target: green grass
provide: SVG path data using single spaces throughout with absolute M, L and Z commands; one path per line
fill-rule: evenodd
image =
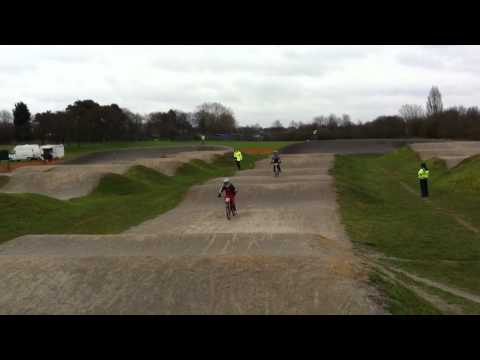
M 156 171 L 142 166 L 134 166 L 124 175 L 110 174 L 103 177 L 95 190 L 87 196 L 67 201 L 63 201 L 40 195 L 32 194 L 0 194 L 0 216 L 2 223 L 0 230 L 0 242 L 28 234 L 99 234 L 118 233 L 175 207 L 181 200 L 192 185 L 199 184 L 216 177 L 232 176 L 236 171 L 229 155 L 218 158 L 212 163 L 195 160 L 180 167 L 174 176 L 167 176 Z M 245 154 L 242 164 L 244 169 L 254 168 L 256 160 L 262 157 Z
M 469 314 L 480 315 L 480 304 L 452 294 L 444 291 L 440 289 L 436 288 L 417 282 L 415 285 L 421 288 L 428 293 L 441 298 L 442 300 L 451 305 L 455 305 L 457 307 L 461 308 L 463 314 Z M 456 314 L 456 312 L 447 312 L 447 314 Z
M 414 280 L 396 271 L 393 271 L 396 277 L 409 286 L 413 286 L 422 290 L 430 296 L 434 296 L 441 299 L 445 304 L 450 305 L 454 305 L 456 309 L 442 309 L 443 314 L 480 314 L 480 304 L 458 296 L 437 288 L 425 284 Z
M 428 161 L 430 172 L 430 203 L 423 200 L 419 197 L 418 181 L 416 175 L 420 162 L 415 153 L 408 148 L 402 148 L 386 155 L 337 155 L 333 172 L 335 176 L 341 215 L 347 231 L 355 244 L 368 247 L 387 256 L 414 260 L 409 262 L 395 262 L 395 265 L 418 275 L 478 294 L 480 293 L 480 236 L 458 223 L 447 211 L 453 212 L 480 229 L 480 216 L 477 198 L 480 194 L 480 189 L 477 185 L 477 180 L 480 176 L 480 159 L 474 158 L 451 170 L 447 170 L 444 163 L 438 160 Z M 410 193 L 402 186 L 401 182 L 411 187 L 416 193 Z
M 385 276 L 381 275 L 375 271 L 370 274 L 369 279 L 372 285 L 379 289 L 382 293 L 386 295 L 386 310 L 393 315 L 440 315 L 442 314 L 433 304 L 418 296 L 411 290 L 403 286 L 396 282 L 393 282 Z

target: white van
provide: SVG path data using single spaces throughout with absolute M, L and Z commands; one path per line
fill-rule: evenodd
M 30 145 L 26 144 L 28 145 L 19 145 L 15 146 L 13 150 L 9 153 L 10 160 L 16 161 L 25 160 L 41 160 L 43 159 L 42 154 L 42 152 L 39 145 Z
M 64 158 L 65 153 L 64 149 L 64 145 L 43 145 L 42 147 L 41 145 L 42 156 L 45 160 L 51 157 L 51 159 L 60 159 Z

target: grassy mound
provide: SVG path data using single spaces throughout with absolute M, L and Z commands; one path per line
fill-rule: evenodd
M 229 155 L 216 158 L 211 164 L 197 159 L 181 166 L 173 177 L 168 176 L 143 166 L 134 166 L 124 175 L 110 174 L 103 177 L 95 190 L 87 196 L 66 201 L 57 200 L 46 196 L 31 194 L 0 194 L 0 216 L 2 223 L 0 230 L 0 242 L 28 234 L 97 234 L 118 233 L 169 210 L 177 205 L 192 185 L 199 184 L 213 178 L 234 175 L 236 167 Z M 256 160 L 262 157 L 245 154 L 242 164 L 243 168 L 253 168 Z
M 465 193 L 480 194 L 480 156 L 475 156 L 465 160 L 449 172 L 436 184 L 439 189 L 446 190 L 458 193 Z
M 420 194 L 417 173 L 421 161 L 411 149 L 405 147 L 385 155 L 338 155 L 332 172 L 335 177 L 341 216 L 350 237 L 355 244 L 364 246 L 390 257 L 400 258 L 407 261 L 395 261 L 395 265 L 424 277 L 475 293 L 480 295 L 480 235 L 460 223 L 459 218 L 480 229 L 480 205 L 476 199 L 480 196 L 480 188 L 477 183 L 480 178 L 480 157 L 473 158 L 448 171 L 443 161 L 435 160 L 427 161 L 430 171 L 430 202 L 420 198 Z

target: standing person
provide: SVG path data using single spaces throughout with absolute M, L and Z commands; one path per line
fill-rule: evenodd
M 421 166 L 420 170 L 418 172 L 418 178 L 420 183 L 421 197 L 425 198 L 429 196 L 428 189 L 428 185 L 429 171 L 427 167 L 426 163 L 422 163 Z
M 204 145 L 205 143 L 205 135 L 201 135 L 201 144 Z
M 240 163 L 243 159 L 242 153 L 238 149 L 234 151 L 233 156 L 239 171 L 241 168 Z

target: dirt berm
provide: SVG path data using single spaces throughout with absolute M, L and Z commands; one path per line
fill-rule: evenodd
M 440 140 L 428 139 L 415 139 L 408 138 L 404 139 L 356 139 L 334 140 L 317 140 L 298 143 L 284 148 L 281 152 L 285 154 L 304 154 L 308 153 L 341 154 L 383 154 L 412 143 L 432 143 L 437 142 Z
M 480 141 L 441 141 L 443 142 L 427 143 L 415 143 L 410 145 L 413 150 L 418 153 L 422 160 L 437 158 L 444 160 L 448 168 L 452 168 L 459 164 L 462 161 L 469 157 L 480 154 Z
M 108 173 L 122 174 L 135 165 L 142 165 L 152 168 L 168 175 L 172 175 L 179 166 L 193 159 L 198 159 L 211 162 L 215 155 L 225 154 L 230 149 L 222 147 L 206 147 L 199 151 L 192 151 L 192 147 L 184 148 L 134 149 L 114 151 L 92 154 L 61 165 L 26 167 L 17 170 L 11 174 L 9 182 L 1 188 L 0 192 L 11 193 L 35 193 L 45 195 L 63 200 L 84 196 L 94 190 L 103 176 Z
M 258 162 L 255 170 L 242 171 L 232 179 L 238 190 L 238 216 L 229 221 L 225 218 L 223 201 L 215 196 L 222 179 L 215 179 L 192 189 L 177 208 L 119 235 L 35 235 L 18 238 L 0 246 L 0 314 L 379 314 L 384 313 L 377 300 L 377 294 L 367 283 L 367 269 L 354 254 L 339 219 L 333 180 L 327 172 L 334 162 L 331 154 L 283 155 L 284 171 L 279 178 L 273 178 L 268 160 Z

